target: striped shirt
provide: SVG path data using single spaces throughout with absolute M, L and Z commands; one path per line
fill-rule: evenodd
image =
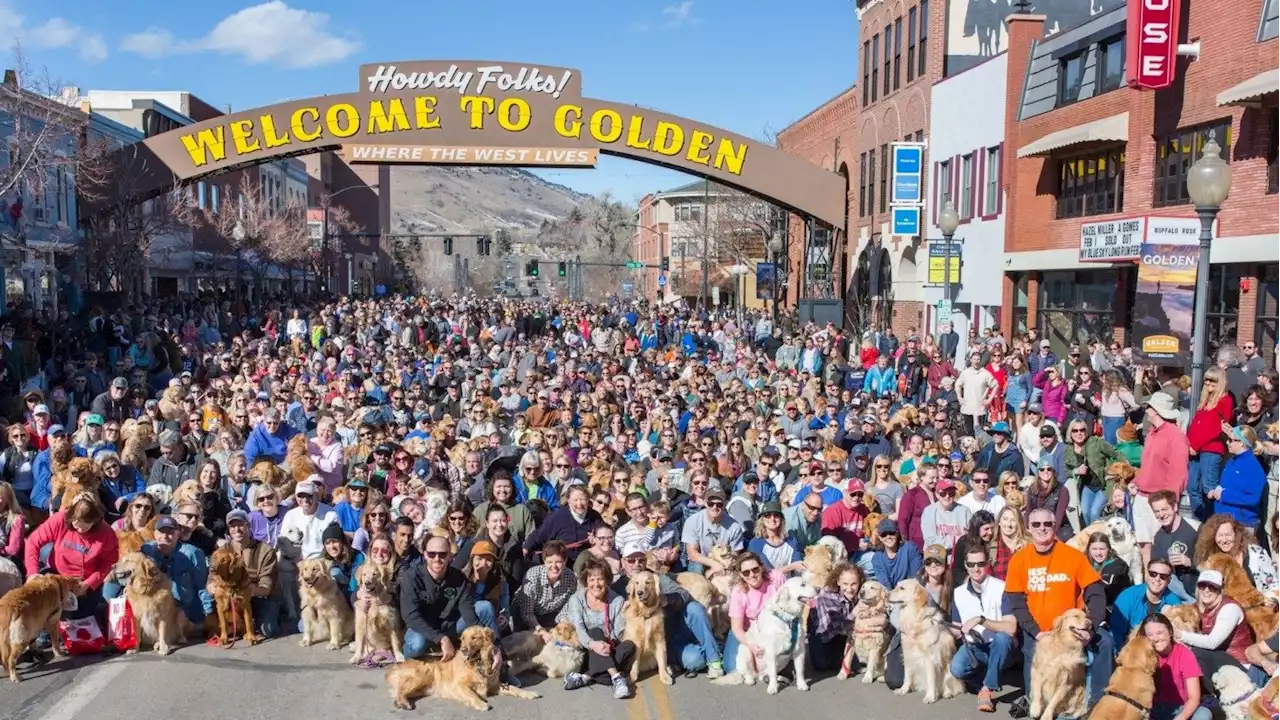
M 655 529 L 648 524 L 637 526 L 634 521 L 629 521 L 615 530 L 615 547 L 620 554 L 629 543 L 637 543 L 646 551 L 653 549 L 653 543 L 655 535 Z

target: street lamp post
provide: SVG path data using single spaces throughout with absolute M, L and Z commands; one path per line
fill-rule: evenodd
M 1212 227 L 1221 206 L 1229 196 L 1231 180 L 1231 169 L 1221 156 L 1221 148 L 1211 134 L 1204 148 L 1201 158 L 1190 168 L 1187 179 L 1188 192 L 1200 221 L 1199 248 L 1199 260 L 1197 268 L 1193 336 L 1192 379 L 1191 397 L 1193 406 L 1198 403 L 1204 380 L 1208 340 L 1207 315 L 1212 234 Z
M 949 309 L 952 299 L 950 263 L 951 257 L 951 246 L 953 237 L 959 225 L 959 217 L 952 201 L 948 199 L 939 213 L 938 220 L 938 225 L 943 235 L 944 241 L 944 249 L 943 298 L 947 301 L 946 305 Z M 951 318 L 947 316 L 946 321 L 950 322 Z M 940 323 L 944 319 L 940 317 Z
M 235 258 L 236 258 L 234 283 L 236 290 L 236 296 L 238 300 L 241 295 L 241 276 L 242 272 L 241 261 L 241 252 L 240 248 L 243 247 L 243 241 L 247 238 L 247 233 L 242 223 L 237 222 L 232 229 L 232 237 L 236 244 L 236 249 Z
M 779 320 L 778 297 L 778 284 L 779 258 L 783 250 L 783 241 L 780 236 L 775 235 L 768 240 L 768 251 L 773 270 L 771 277 L 772 319 L 772 328 L 776 330 Z

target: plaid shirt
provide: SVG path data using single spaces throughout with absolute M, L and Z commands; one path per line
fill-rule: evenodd
M 1006 579 L 1009 564 L 1011 558 L 1015 551 L 1009 548 L 1005 542 L 997 540 L 996 547 L 996 555 L 990 569 L 991 575 L 1002 580 Z
M 540 565 L 532 568 L 528 571 L 522 584 L 515 594 L 514 602 L 516 611 L 530 629 L 538 627 L 537 616 L 555 613 L 558 621 L 568 601 L 578 588 L 576 577 L 566 568 L 554 586 L 548 583 L 545 566 Z

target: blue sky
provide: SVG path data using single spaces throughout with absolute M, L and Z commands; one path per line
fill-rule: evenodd
M 0 0 L 0 35 L 21 40 L 32 65 L 83 89 L 189 90 L 216 106 L 246 109 L 287 99 L 351 91 L 359 63 L 411 59 L 494 59 L 580 68 L 585 94 L 662 110 L 755 137 L 778 130 L 854 82 L 857 31 L 854 3 L 849 0 L 768 1 L 764 0 L 634 0 L 623 2 L 472 0 L 468 2 L 339 2 L 332 0 L 249 0 L 211 5 L 161 1 Z M 546 177 L 591 194 L 607 190 L 626 200 L 685 181 L 683 175 L 637 162 L 604 157 L 595 170 L 543 172 Z

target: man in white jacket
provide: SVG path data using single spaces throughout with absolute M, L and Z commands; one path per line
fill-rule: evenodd
M 323 533 L 326 526 L 339 521 L 333 507 L 319 501 L 322 484 L 321 477 L 312 474 L 306 481 L 297 484 L 294 495 L 296 505 L 286 513 L 281 525 L 280 538 L 287 539 L 292 546 L 292 559 L 298 560 L 315 558 L 323 555 Z

